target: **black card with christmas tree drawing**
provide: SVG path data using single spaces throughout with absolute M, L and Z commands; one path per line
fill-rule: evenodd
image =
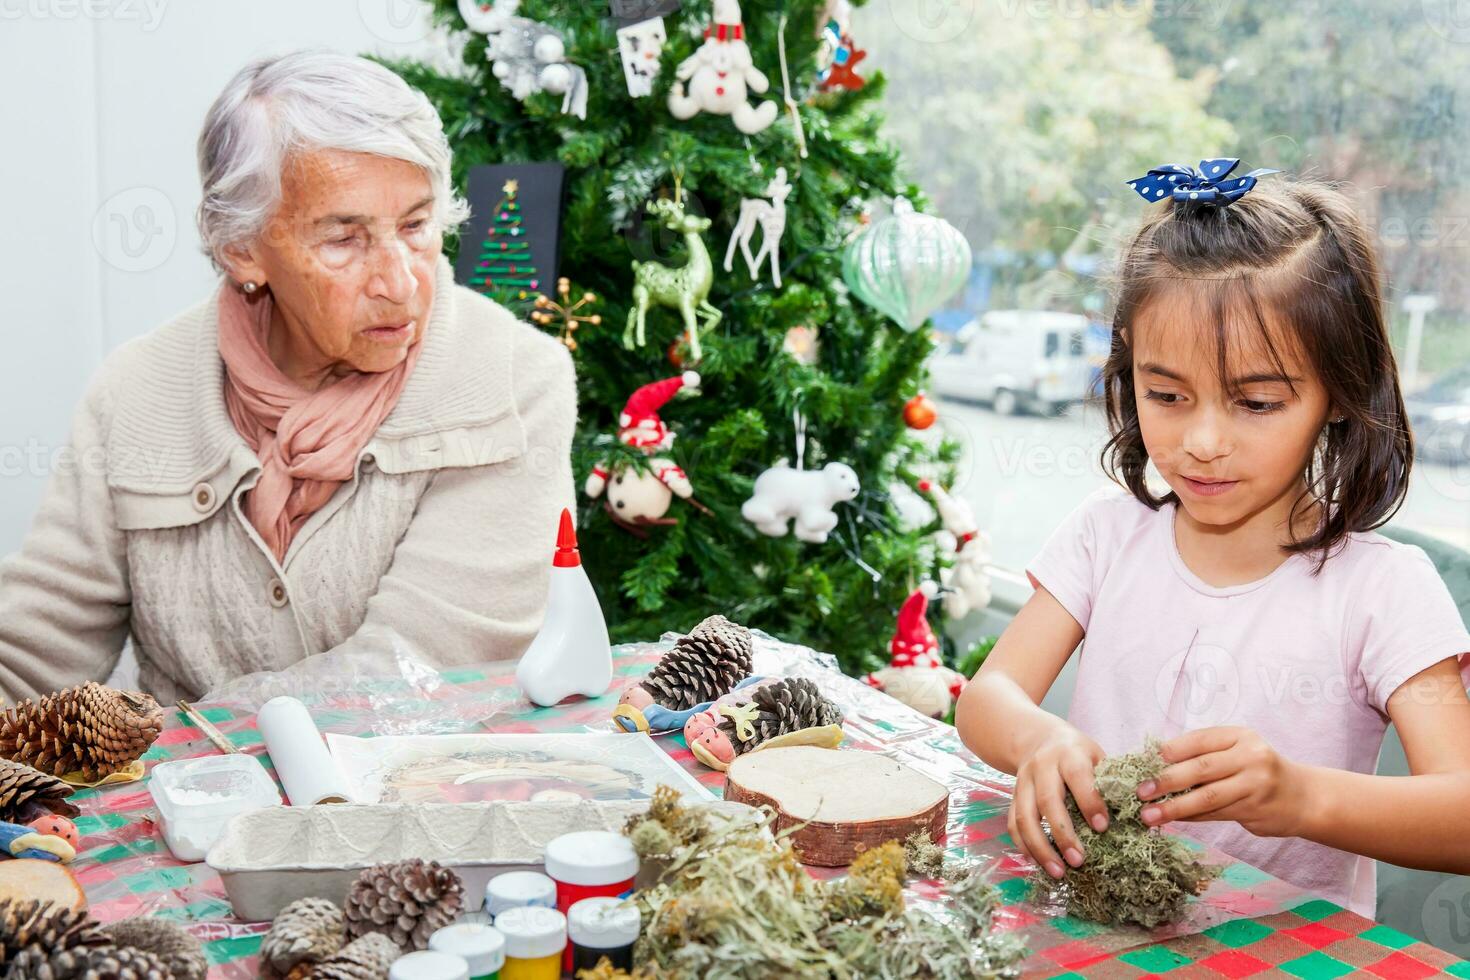
M 469 171 L 467 194 L 472 214 L 462 228 L 456 265 L 456 282 L 489 296 L 519 314 L 529 308 L 537 294 L 553 294 L 557 277 L 565 168 L 558 162 L 475 166 Z

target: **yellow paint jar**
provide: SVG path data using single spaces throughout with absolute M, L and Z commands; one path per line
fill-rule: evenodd
M 567 941 L 566 918 L 560 911 L 541 907 L 524 907 L 505 910 L 495 918 L 495 927 L 505 938 L 505 959 L 499 980 L 560 980 Z

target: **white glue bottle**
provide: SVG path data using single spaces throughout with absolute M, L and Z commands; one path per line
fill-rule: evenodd
M 570 511 L 563 509 L 549 585 L 544 624 L 520 660 L 516 672 L 516 682 L 530 700 L 541 706 L 551 706 L 572 695 L 597 697 L 606 693 L 612 682 L 611 645 L 606 623 L 594 590 L 582 565 Z

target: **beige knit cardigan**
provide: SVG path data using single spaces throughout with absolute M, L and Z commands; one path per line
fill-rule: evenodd
M 143 687 L 165 702 L 196 696 L 241 673 L 279 669 L 343 643 L 368 626 L 392 628 L 418 656 L 443 665 L 518 658 L 541 624 L 559 513 L 574 502 L 569 448 L 577 414 L 574 368 L 566 348 L 479 294 L 454 284 L 449 262 L 441 257 L 436 272 L 436 295 L 422 354 L 396 406 L 361 452 L 354 476 L 304 525 L 279 563 L 243 515 L 241 499 L 259 477 L 260 464 L 225 412 L 215 296 L 108 355 L 72 421 L 71 453 L 62 455 L 22 549 L 0 563 L 0 696 L 12 700 L 110 674 L 130 633 Z

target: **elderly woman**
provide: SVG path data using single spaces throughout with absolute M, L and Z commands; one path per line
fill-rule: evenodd
M 142 686 L 161 700 L 200 694 L 242 673 L 279 669 L 344 643 L 367 626 L 390 627 L 422 656 L 442 664 L 517 658 L 540 627 L 559 513 L 574 500 L 568 451 L 577 413 L 574 370 L 566 349 L 488 299 L 454 283 L 441 240 L 466 214 L 450 185 L 450 151 L 434 108 L 393 73 L 367 60 L 309 51 L 252 63 L 231 80 L 208 112 L 198 145 L 203 195 L 197 218 L 204 245 L 223 278 L 207 299 L 107 357 L 72 422 L 73 465 L 57 469 L 23 549 L 0 565 L 0 696 L 13 699 L 110 674 L 131 634 Z

